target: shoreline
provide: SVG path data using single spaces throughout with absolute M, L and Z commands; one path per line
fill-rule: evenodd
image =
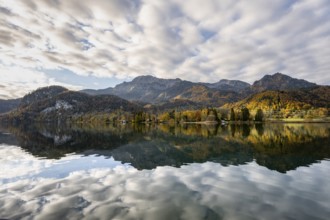
M 225 125 L 234 124 L 254 124 L 277 123 L 316 123 L 330 123 L 330 120 L 284 120 L 278 119 L 280 120 L 266 120 L 261 122 L 257 121 L 225 121 L 225 123 L 218 122 L 214 121 L 210 121 L 194 122 L 188 122 L 178 123 L 181 124 L 221 124 Z

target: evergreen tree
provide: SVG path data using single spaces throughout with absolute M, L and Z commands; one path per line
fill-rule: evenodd
M 230 119 L 231 121 L 235 121 L 235 117 L 236 119 L 235 114 L 235 113 L 233 108 L 231 108 L 230 115 Z
M 261 122 L 262 120 L 263 122 L 264 115 L 263 111 L 260 109 L 258 109 L 255 116 L 255 121 Z
M 248 108 L 245 107 L 241 109 L 241 117 L 242 121 L 248 121 L 249 120 L 250 114 Z

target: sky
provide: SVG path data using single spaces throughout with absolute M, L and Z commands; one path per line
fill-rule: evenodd
M 161 78 L 179 78 L 196 82 L 216 82 L 222 79 L 242 80 L 251 83 L 265 75 L 280 72 L 296 78 L 302 78 L 315 83 L 330 85 L 330 0 L 275 0 L 271 1 L 261 0 L 185 0 L 168 0 L 164 1 L 146 0 L 41 0 L 0 0 L 0 99 L 16 98 L 40 87 L 52 85 L 60 85 L 76 90 L 87 88 L 107 88 L 141 75 L 151 75 Z

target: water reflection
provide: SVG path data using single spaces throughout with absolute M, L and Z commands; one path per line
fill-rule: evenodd
M 36 156 L 51 159 L 58 159 L 69 153 L 78 153 L 86 156 L 95 154 L 107 157 L 112 157 L 116 160 L 133 165 L 136 169 L 153 169 L 157 167 L 166 165 L 178 167 L 182 165 L 197 162 L 213 161 L 222 164 L 223 166 L 245 164 L 255 160 L 258 164 L 283 173 L 301 166 L 306 166 L 330 157 L 330 126 L 326 124 L 259 124 L 251 125 L 245 124 L 241 125 L 233 124 L 228 126 L 204 125 L 184 125 L 180 126 L 158 125 L 126 125 L 95 127 L 63 126 L 39 125 L 3 128 L 0 137 L 0 143 L 12 144 L 16 143 L 30 153 Z M 9 136 L 8 131 L 14 135 Z
M 329 174 L 330 166 L 330 126 L 326 124 L 257 124 L 251 125 L 209 126 L 201 125 L 188 125 L 173 127 L 166 125 L 155 125 L 137 126 L 127 125 L 96 127 L 34 125 L 0 128 L 0 218 L 10 219 L 170 219 L 327 219 L 330 215 L 330 178 Z
M 252 162 L 245 165 L 225 167 L 217 163 L 208 162 L 200 164 L 187 165 L 177 168 L 167 166 L 154 169 L 139 171 L 132 167 L 120 165 L 114 168 L 91 169 L 72 172 L 66 177 L 61 179 L 47 178 L 29 178 L 3 184 L 0 187 L 0 209 L 1 217 L 12 219 L 32 218 L 39 219 L 165 219 L 273 219 L 327 219 L 330 215 L 329 207 L 330 201 L 329 189 L 330 185 L 329 173 L 330 161 L 324 161 L 307 168 L 299 168 L 284 175 L 277 172 L 271 171 Z

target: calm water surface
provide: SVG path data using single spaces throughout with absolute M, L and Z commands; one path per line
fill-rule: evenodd
M 194 125 L 173 127 L 162 125 L 133 126 L 129 125 L 94 127 L 36 125 L 0 128 L 0 219 L 165 219 L 277 219 L 330 219 L 330 124 L 258 124 L 256 125 L 242 125 L 216 126 Z

